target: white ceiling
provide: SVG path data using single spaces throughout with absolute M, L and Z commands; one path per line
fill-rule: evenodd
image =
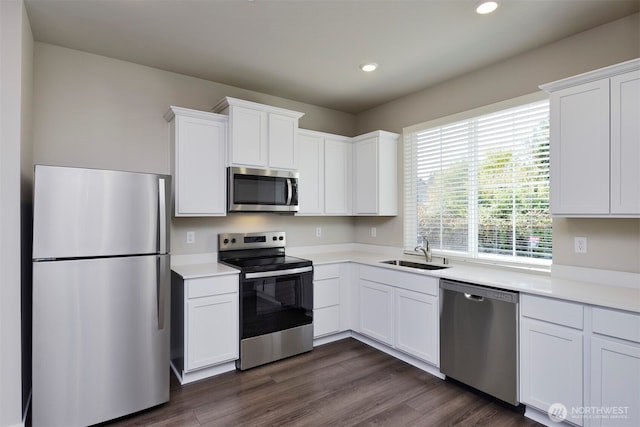
M 493 15 L 479 16 L 473 9 L 478 0 L 424 0 L 420 1 L 386 0 L 288 0 L 24 0 L 35 40 L 89 52 L 346 112 L 357 113 L 518 54 L 639 11 L 640 0 L 501 0 L 500 8 Z M 369 74 L 363 73 L 358 66 L 369 61 L 380 63 L 379 70 Z

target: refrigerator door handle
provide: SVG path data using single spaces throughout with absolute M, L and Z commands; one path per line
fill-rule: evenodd
M 156 290 L 157 306 L 158 326 L 158 330 L 163 330 L 165 322 L 165 307 L 168 287 L 166 283 L 167 277 L 167 256 L 157 256 L 156 269 L 157 276 L 156 277 Z
M 158 246 L 159 253 L 163 254 L 167 253 L 167 236 L 166 193 L 166 187 L 164 178 L 159 178 L 158 198 L 159 204 L 158 209 L 158 228 L 159 248 Z

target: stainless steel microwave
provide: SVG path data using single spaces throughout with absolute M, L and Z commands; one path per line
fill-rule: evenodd
M 298 187 L 299 173 L 292 171 L 288 171 L 264 169 L 258 169 L 239 167 L 228 167 L 228 212 L 270 212 L 293 213 L 299 211 L 298 198 Z

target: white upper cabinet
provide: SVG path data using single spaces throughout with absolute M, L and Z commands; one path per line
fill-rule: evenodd
M 398 134 L 382 131 L 377 131 L 354 138 L 354 215 L 393 216 L 397 215 L 397 152 Z
M 300 129 L 298 135 L 297 158 L 296 162 L 300 176 L 299 181 L 299 200 L 300 208 L 298 215 L 318 216 L 327 215 L 351 215 L 352 149 L 351 138 L 325 133 Z
M 174 216 L 226 216 L 225 148 L 227 137 L 227 116 L 176 107 L 171 107 L 164 117 L 170 124 L 171 166 L 171 173 L 173 177 Z
M 308 130 L 300 129 L 298 133 L 298 142 L 296 163 L 300 174 L 299 190 L 300 210 L 297 215 L 386 216 L 397 215 L 397 152 L 398 134 L 382 131 L 376 131 L 353 138 Z
M 551 96 L 551 143 L 550 147 L 551 177 L 551 208 L 553 214 L 608 214 L 609 208 L 609 90 L 608 81 L 598 81 L 554 92 Z
M 301 129 L 298 135 L 298 148 L 296 152 L 297 158 L 296 162 L 300 176 L 298 185 L 299 193 L 299 209 L 298 215 L 324 215 L 324 179 L 325 173 L 324 150 L 324 142 L 325 136 L 319 132 L 309 131 Z
M 541 86 L 546 91 L 551 93 L 551 141 L 550 150 L 551 210 L 553 215 L 602 217 L 607 216 L 640 216 L 640 98 L 640 59 L 638 59 Z
M 229 115 L 229 125 L 228 164 L 233 166 L 284 169 L 293 170 L 297 169 L 295 162 L 296 158 L 298 122 L 303 113 L 288 110 L 233 98 L 227 96 L 214 107 L 214 112 Z
M 611 184 L 611 214 L 636 215 L 640 214 L 640 69 L 611 78 L 610 82 L 611 88 Z
M 349 138 L 330 136 L 324 140 L 324 156 L 325 162 L 324 187 L 325 191 L 324 195 L 325 215 L 352 215 L 352 144 Z
M 270 168 L 291 169 L 297 169 L 295 162 L 297 149 L 297 145 L 298 117 L 294 117 L 272 113 L 268 113 L 268 130 L 269 136 L 268 140 L 269 154 L 269 160 L 268 164 Z

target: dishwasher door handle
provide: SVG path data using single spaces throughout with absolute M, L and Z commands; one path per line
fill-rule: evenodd
M 467 293 L 464 293 L 464 295 L 466 299 L 471 301 L 480 302 L 484 301 L 484 297 Z

